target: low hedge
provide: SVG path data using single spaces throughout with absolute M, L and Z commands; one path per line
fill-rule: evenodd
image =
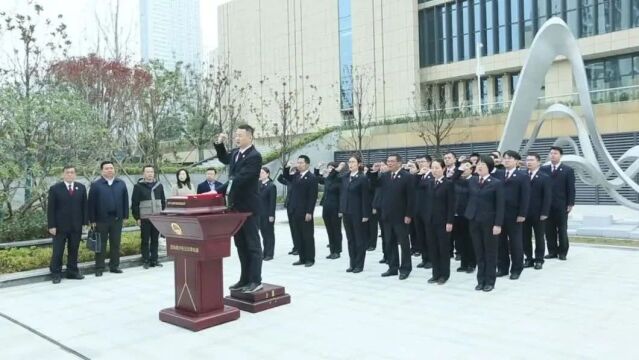
M 43 268 L 48 268 L 51 258 L 52 250 L 52 246 L 45 246 L 37 247 L 36 246 L 24 248 L 13 248 L 4 250 L 0 250 L 0 274 L 4 274 Z M 121 256 L 135 255 L 140 253 L 140 236 L 139 232 L 122 233 L 121 249 L 120 252 Z M 78 262 L 89 262 L 94 260 L 94 253 L 87 249 L 84 240 L 80 245 Z M 66 265 L 66 250 L 63 262 Z
M 48 232 L 46 214 L 41 210 L 34 210 L 21 215 L 16 215 L 8 219 L 6 219 L 0 223 L 0 243 L 8 242 L 21 241 L 50 238 L 51 236 Z M 123 221 L 123 227 L 128 227 L 137 226 L 135 219 L 132 216 Z

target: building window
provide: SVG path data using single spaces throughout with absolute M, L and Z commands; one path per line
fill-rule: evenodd
M 579 36 L 584 37 L 596 35 L 596 0 L 582 0 L 581 17 L 581 31 Z
M 529 0 L 524 2 L 523 13 L 524 40 L 524 47 L 527 48 L 531 46 L 535 33 L 533 17 L 533 12 L 534 2 Z
M 506 6 L 506 0 L 498 0 L 497 5 L 498 3 L 498 15 L 497 17 L 498 21 L 498 25 L 497 29 L 498 33 L 498 48 L 500 53 L 504 53 L 508 51 L 508 47 L 506 43 L 506 29 L 507 31 L 506 22 L 506 12 L 508 9 Z
M 521 34 L 520 13 L 520 1 L 511 1 L 511 50 L 517 50 L 521 49 L 520 32 Z
M 498 0 L 485 0 L 485 21 L 486 43 L 484 45 L 487 55 L 492 55 L 496 53 L 496 48 L 494 32 L 494 23 L 493 2 Z
M 579 28 L 578 13 L 577 9 L 578 5 L 578 0 L 566 0 L 566 16 L 565 20 L 567 24 L 574 36 L 578 38 L 580 35 Z
M 452 51 L 452 58 L 451 60 L 455 62 L 461 60 L 459 52 L 458 39 L 459 34 L 458 29 L 457 4 L 448 4 L 447 7 L 447 11 L 449 18 L 451 22 L 451 35 L 452 43 L 451 41 Z
M 482 112 L 487 112 L 488 110 L 488 105 L 487 107 L 488 99 L 488 84 L 489 78 L 483 78 L 485 79 L 481 79 L 480 85 L 481 89 L 481 96 L 480 96 L 482 108 Z
M 470 48 L 474 45 L 470 43 L 470 33 L 469 27 L 470 23 L 468 7 L 468 2 L 463 2 L 462 21 L 463 43 L 463 60 L 470 59 Z
M 513 97 L 517 87 L 520 75 L 517 73 L 515 74 L 511 74 L 510 78 L 509 76 L 510 86 L 510 94 L 511 98 Z
M 633 54 L 600 59 L 589 61 L 585 64 L 590 90 L 593 91 L 591 95 L 593 102 L 627 100 L 631 94 L 631 90 L 624 87 L 639 85 L 639 55 Z M 619 89 L 608 91 L 603 91 L 616 88 Z
M 340 69 L 340 88 L 341 110 L 352 110 L 353 108 L 352 69 L 353 65 L 352 56 L 352 29 L 351 6 L 351 0 L 338 0 L 339 32 Z
M 454 81 L 452 84 L 452 106 L 455 108 L 459 107 L 459 83 L 458 81 Z
M 503 94 L 503 77 L 498 75 L 495 79 L 494 93 L 495 103 L 495 108 L 502 108 L 504 99 Z
M 473 82 L 472 80 L 468 80 L 464 82 L 464 86 L 465 98 L 466 106 L 471 106 L 472 108 L 473 102 Z M 637 66 L 637 70 L 639 73 L 639 57 L 636 62 Z
M 548 18 L 547 11 L 548 9 L 546 0 L 538 0 L 537 3 L 538 24 L 539 28 L 543 25 Z

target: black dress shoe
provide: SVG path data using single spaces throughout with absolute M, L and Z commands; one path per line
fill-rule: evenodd
M 407 273 L 403 273 L 399 275 L 399 280 L 404 280 L 408 278 L 409 274 Z
M 473 273 L 475 271 L 475 267 L 473 266 L 469 266 L 467 267 L 466 268 L 466 273 Z
M 512 280 L 515 280 L 519 279 L 520 275 L 521 274 L 516 273 L 512 273 L 510 276 L 511 281 Z
M 117 274 L 120 274 L 124 272 L 120 269 L 116 268 L 117 269 L 110 269 L 109 272 Z
M 534 269 L 537 270 L 541 270 L 543 268 L 543 264 L 539 262 L 538 262 L 534 264 Z
M 432 269 L 432 264 L 431 262 L 427 262 L 424 264 L 424 268 L 427 269 Z
M 496 276 L 497 277 L 503 277 L 508 275 L 508 273 L 506 272 L 501 271 L 497 271 Z
M 442 277 L 438 279 L 437 282 L 438 285 L 442 285 L 446 283 L 448 279 L 449 278 Z
M 243 290 L 248 284 L 247 282 L 243 282 L 239 281 L 235 284 L 230 286 L 229 289 L 230 290 L 234 291 L 235 290 Z
M 421 252 L 417 251 L 415 251 L 412 255 L 415 257 L 419 257 L 421 256 Z
M 383 259 L 379 260 L 380 265 L 381 264 L 385 264 L 386 263 L 386 259 L 382 258 Z
M 424 268 L 425 266 L 424 262 L 419 263 L 416 267 L 419 268 Z
M 101 270 L 96 270 L 95 275 L 97 277 L 101 277 L 103 275 L 103 271 Z
M 438 279 L 434 277 L 432 277 L 426 281 L 430 284 L 432 284 L 437 283 Z
M 75 274 L 66 274 L 66 278 L 69 279 L 76 280 L 80 280 L 84 279 L 84 276 L 81 274 L 77 274 L 73 273 Z
M 155 267 L 163 267 L 163 264 L 158 262 L 154 262 L 150 264 L 152 265 L 150 266 Z
M 326 247 L 329 248 L 330 248 L 330 244 L 327 244 Z
M 484 292 L 489 292 L 493 290 L 494 288 L 494 286 L 492 285 L 485 285 L 483 289 Z
M 375 247 L 371 247 L 373 246 L 369 247 L 368 246 L 367 251 L 373 251 L 377 248 Z
M 59 284 L 61 281 L 61 276 L 58 274 L 54 275 L 53 275 L 52 279 L 52 283 L 55 284 Z
M 353 272 L 353 268 L 351 267 L 350 267 L 346 269 L 346 272 Z
M 467 269 L 468 268 L 463 266 L 456 269 L 458 270 L 455 271 L 460 272 L 466 272 Z
M 548 254 L 544 256 L 544 259 L 552 259 L 557 258 L 557 254 Z
M 306 267 L 312 267 L 314 264 L 314 262 L 310 261 L 311 262 L 307 262 L 303 265 Z
M 292 265 L 296 266 L 305 265 L 305 263 L 301 261 L 297 261 L 292 264 Z
M 289 255 L 293 255 L 295 251 L 296 250 L 292 250 L 288 252 Z
M 484 289 L 484 285 L 482 284 L 477 284 L 475 288 L 476 291 L 480 291 Z
M 266 257 L 262 260 L 266 261 L 270 261 L 273 260 L 273 257 L 269 256 Z
M 292 255 L 297 256 L 299 255 L 299 251 L 294 251 L 293 250 Z
M 565 261 L 567 260 L 566 255 L 559 255 L 558 258 L 560 260 Z
M 389 270 L 381 274 L 382 277 L 396 276 L 398 273 L 397 271 L 393 271 Z
M 457 254 L 456 256 L 455 254 L 455 261 L 461 261 L 461 255 Z
M 260 283 L 250 283 L 244 288 L 243 292 L 247 293 L 251 293 L 256 292 L 263 289 L 263 285 Z
M 145 269 L 149 269 L 150 266 L 149 263 L 145 262 L 143 264 L 143 268 Z
M 525 260 L 524 262 L 524 266 L 522 267 L 526 268 L 529 268 L 534 266 L 533 261 L 531 260 Z
M 352 273 L 360 273 L 364 270 L 361 268 L 354 268 L 352 271 Z

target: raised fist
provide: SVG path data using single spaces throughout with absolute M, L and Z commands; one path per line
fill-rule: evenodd
M 222 133 L 221 132 L 218 136 L 217 141 L 218 144 L 223 143 L 228 139 L 228 136 L 226 134 Z

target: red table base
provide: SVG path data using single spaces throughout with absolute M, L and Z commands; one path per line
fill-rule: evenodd
M 240 317 L 240 311 L 236 308 L 225 306 L 222 310 L 213 311 L 209 313 L 197 314 L 194 313 L 190 314 L 186 312 L 178 310 L 175 308 L 169 308 L 161 310 L 159 314 L 159 319 L 164 322 L 179 326 L 193 331 L 197 331 L 231 321 L 236 320 Z

